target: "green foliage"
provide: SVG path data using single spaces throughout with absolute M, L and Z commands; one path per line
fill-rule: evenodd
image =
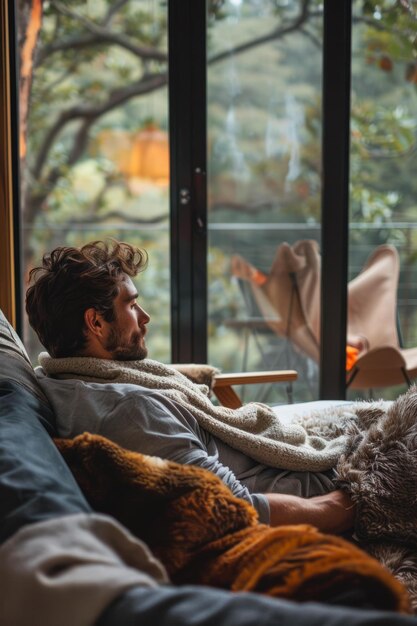
M 120 169 L 120 155 L 111 157 L 100 143 L 103 130 L 137 132 L 151 117 L 161 129 L 168 129 L 166 77 L 167 71 L 167 3 L 154 1 L 52 0 L 44 1 L 44 16 L 33 84 L 29 125 L 29 150 L 24 174 L 25 242 L 27 264 L 34 262 L 51 246 L 84 241 L 109 234 L 131 239 L 150 250 L 151 264 L 139 282 L 154 314 L 154 331 L 150 333 L 155 358 L 169 359 L 169 327 L 168 188 L 141 182 L 134 185 Z M 220 232 L 211 243 L 209 257 L 210 293 L 210 348 L 212 360 L 224 368 L 236 369 L 242 338 L 228 329 L 224 322 L 242 314 L 240 294 L 230 282 L 229 257 L 235 250 L 253 258 L 267 271 L 280 236 L 292 240 L 311 233 L 309 227 L 320 223 L 321 195 L 321 84 L 322 0 L 245 0 L 241 3 L 224 0 L 208 0 L 208 87 L 209 201 L 211 222 L 286 224 L 305 224 L 306 232 L 267 229 L 258 235 L 250 231 Z M 417 186 L 415 167 L 417 124 L 417 92 L 416 3 L 393 0 L 355 0 L 353 28 L 351 150 L 351 220 L 374 228 L 367 233 L 352 231 L 351 242 L 366 249 L 388 239 L 403 248 L 409 274 L 415 272 L 417 240 L 390 224 L 400 220 L 415 221 Z M 299 26 L 288 35 L 287 30 L 299 18 Z M 216 62 L 216 55 L 226 52 L 228 57 Z M 148 85 L 149 77 L 161 79 Z

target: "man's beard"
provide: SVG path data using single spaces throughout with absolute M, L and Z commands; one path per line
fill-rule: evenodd
M 144 343 L 140 343 L 142 336 L 140 333 L 136 332 L 131 335 L 128 343 L 124 341 L 122 332 L 116 327 L 112 327 L 105 347 L 108 352 L 112 353 L 112 358 L 116 360 L 126 361 L 146 359 L 148 351 Z

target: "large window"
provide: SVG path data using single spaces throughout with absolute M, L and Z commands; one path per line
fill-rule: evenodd
M 157 0 L 130 0 L 122 2 L 44 2 L 37 45 L 30 76 L 31 92 L 24 121 L 27 125 L 26 154 L 22 171 L 23 251 L 24 287 L 29 269 L 38 264 L 43 253 L 57 246 L 78 246 L 89 241 L 112 237 L 147 248 L 150 256 L 149 269 L 140 278 L 139 289 L 144 305 L 154 319 L 150 326 L 149 345 L 154 358 L 167 361 L 170 357 L 169 236 L 169 152 L 167 86 L 167 6 Z M 31 3 L 27 2 L 26 10 L 32 9 L 31 21 L 23 9 L 19 15 L 22 62 L 31 55 L 30 45 L 36 22 Z M 39 349 L 37 340 L 26 325 L 25 342 L 34 360 Z
M 152 320 L 149 335 L 150 356 L 163 361 L 208 360 L 224 370 L 296 368 L 300 377 L 293 390 L 294 401 L 345 394 L 345 288 L 361 269 L 369 255 L 381 244 L 394 245 L 401 262 L 398 297 L 401 337 L 406 348 L 416 346 L 416 215 L 417 56 L 415 44 L 416 3 L 391 0 L 146 0 L 99 1 L 24 0 L 17 5 L 20 99 L 22 301 L 29 269 L 39 263 L 44 252 L 60 245 L 79 245 L 90 240 L 111 237 L 128 240 L 149 250 L 150 266 L 137 283 Z M 270 396 L 255 388 L 251 397 L 276 402 L 287 401 L 286 389 L 278 386 Z M 24 339 L 34 362 L 40 345 L 24 323 Z M 377 393 L 389 397 L 398 390 L 386 388 Z M 377 290 L 369 292 L 368 301 L 378 299 Z

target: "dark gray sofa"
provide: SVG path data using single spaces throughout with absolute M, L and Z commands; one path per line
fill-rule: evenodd
M 50 438 L 55 434 L 53 413 L 37 384 L 31 364 L 19 339 L 0 311 L 0 545 L 10 539 L 24 526 L 63 516 L 80 513 L 89 515 L 92 511 Z M 389 613 L 354 610 L 317 604 L 300 605 L 247 593 L 234 594 L 201 587 L 177 587 L 165 585 L 150 589 L 137 586 L 119 596 L 97 619 L 96 626 L 223 626 L 279 626 L 361 626 L 399 626 L 417 623 L 416 619 Z M 25 604 L 25 590 L 15 589 L 20 601 Z M 28 613 L 28 626 L 38 624 L 36 617 Z M 1 594 L 0 590 L 0 624 L 1 620 Z M 71 601 L 77 602 L 75 595 Z

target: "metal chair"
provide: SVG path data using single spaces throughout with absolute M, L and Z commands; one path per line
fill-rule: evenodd
M 398 252 L 393 246 L 384 244 L 373 251 L 359 275 L 348 284 L 347 346 L 353 348 L 356 358 L 351 359 L 347 371 L 346 386 L 353 389 L 369 389 L 406 383 L 408 386 L 417 375 L 417 348 L 401 349 L 397 325 L 397 293 L 400 265 Z M 321 261 L 318 243 L 312 240 L 300 240 L 291 246 L 285 242 L 278 246 L 269 274 L 264 274 L 238 254 L 231 258 L 231 272 L 239 281 L 247 303 L 251 299 L 256 305 L 260 316 L 255 323 L 249 319 L 245 322 L 253 325 L 251 331 L 268 328 L 277 336 L 283 338 L 287 347 L 289 343 L 300 353 L 318 363 L 320 350 L 320 281 Z M 289 353 L 288 349 L 279 355 L 280 361 L 273 366 L 296 368 L 302 376 L 302 364 L 284 360 Z
M 402 349 L 399 338 L 397 307 L 397 296 L 400 268 L 399 252 L 392 245 L 381 245 L 373 251 L 359 275 L 349 283 L 348 327 L 351 331 L 366 338 L 367 345 L 347 375 L 347 387 L 354 389 L 368 389 L 391 386 L 405 383 L 410 386 L 413 378 L 417 377 L 417 348 Z

